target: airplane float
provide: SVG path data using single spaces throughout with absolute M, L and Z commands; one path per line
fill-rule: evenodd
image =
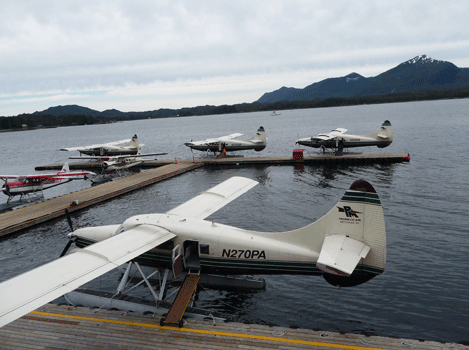
M 140 164 L 145 160 L 141 159 L 144 157 L 153 156 L 165 155 L 168 153 L 157 153 L 141 154 L 139 149 L 136 155 L 123 155 L 108 157 L 110 156 L 98 156 L 76 157 L 71 157 L 68 159 L 84 159 L 97 160 L 101 161 L 102 170 L 102 174 L 90 178 L 92 182 L 102 182 L 112 178 L 114 173 L 120 174 L 122 170 L 128 169 L 136 166 Z
M 52 174 L 22 175 L 21 176 L 15 175 L 0 175 L 0 178 L 5 182 L 2 188 L 2 192 L 9 197 L 7 203 L 15 196 L 20 196 L 20 201 L 25 196 L 33 194 L 42 194 L 43 190 L 53 187 L 78 179 L 87 179 L 88 177 L 95 176 L 95 173 L 87 171 L 71 172 L 67 163 L 65 163 L 59 172 Z
M 241 229 L 204 219 L 256 185 L 256 181 L 241 177 L 232 177 L 163 214 L 148 214 L 133 216 L 121 224 L 76 229 L 69 234 L 70 240 L 60 258 L 4 282 L 0 283 L 0 327 L 104 274 L 122 264 L 135 265 L 141 271 L 140 265 L 149 266 L 165 270 L 163 289 L 169 269 L 176 276 L 185 271 L 187 275 L 166 315 L 160 321 L 160 325 L 183 326 L 182 317 L 202 274 L 228 275 L 251 274 L 284 274 L 321 276 L 332 285 L 346 287 L 359 285 L 384 272 L 386 259 L 386 237 L 383 210 L 378 196 L 372 185 L 363 180 L 355 181 L 335 206 L 324 216 L 308 226 L 287 232 L 260 232 Z M 158 305 L 165 294 L 160 292 L 159 297 L 146 278 L 142 275 Z M 65 255 L 73 240 L 78 248 Z M 118 289 L 125 284 L 128 267 Z
M 127 139 L 123 140 L 106 143 L 87 146 L 81 146 L 77 147 L 65 148 L 59 149 L 62 151 L 79 151 L 80 155 L 84 154 L 92 156 L 105 156 L 128 155 L 136 155 L 137 153 L 144 144 L 139 144 L 137 135 L 134 135 L 131 139 Z M 123 145 L 123 143 L 127 143 Z
M 243 134 L 238 133 L 234 133 L 229 135 L 216 138 L 207 139 L 203 141 L 193 141 L 185 143 L 185 145 L 193 150 L 217 152 L 228 151 L 235 151 L 248 150 L 252 149 L 256 151 L 262 151 L 266 146 L 266 137 L 264 128 L 260 126 L 256 133 L 248 139 L 244 140 L 236 140 L 235 138 L 242 136 Z
M 341 154 L 344 148 L 372 146 L 376 146 L 379 148 L 383 148 L 389 146 L 393 140 L 393 136 L 392 125 L 387 119 L 378 130 L 368 135 L 353 135 L 345 134 L 348 129 L 340 128 L 335 129 L 328 133 L 320 134 L 314 137 L 302 138 L 297 140 L 296 143 L 305 146 L 320 148 L 324 151 L 327 148 L 332 148 L 337 150 L 337 154 Z

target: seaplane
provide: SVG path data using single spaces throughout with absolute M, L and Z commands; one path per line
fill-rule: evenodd
M 264 128 L 260 126 L 256 133 L 251 137 L 245 140 L 237 140 L 236 138 L 241 136 L 244 134 L 236 133 L 216 138 L 212 138 L 201 141 L 192 141 L 184 144 L 192 150 L 204 151 L 208 152 L 210 151 L 216 154 L 216 152 L 249 150 L 262 151 L 266 146 L 266 137 Z
M 4 181 L 4 185 L 2 187 L 2 192 L 8 196 L 7 205 L 13 197 L 20 196 L 20 202 L 25 197 L 34 196 L 43 197 L 43 192 L 41 191 L 78 179 L 86 179 L 97 174 L 88 171 L 70 172 L 68 163 L 65 163 L 59 172 L 52 174 L 20 175 L 0 175 L 0 179 Z
M 144 157 L 165 155 L 168 153 L 155 153 L 141 154 L 141 150 L 139 149 L 136 155 L 131 155 L 105 156 L 90 156 L 70 157 L 68 158 L 73 160 L 80 159 L 86 159 L 99 161 L 101 162 L 102 174 L 91 177 L 90 176 L 90 180 L 97 183 L 107 181 L 113 178 L 113 177 L 122 175 L 124 170 L 137 166 L 144 162 L 143 156 Z
M 350 287 L 362 284 L 383 273 L 386 261 L 386 235 L 383 211 L 379 197 L 372 185 L 363 179 L 355 181 L 331 210 L 318 220 L 304 227 L 285 232 L 261 232 L 242 229 L 205 219 L 259 183 L 254 180 L 242 177 L 232 177 L 164 213 L 144 214 L 130 217 L 121 224 L 80 228 L 69 233 L 70 240 L 59 258 L 44 265 L 0 283 L 0 327 L 104 274 L 121 265 L 128 262 L 117 292 L 111 299 L 115 300 L 127 282 L 129 267 L 135 265 L 140 272 L 146 266 L 164 270 L 163 286 L 170 270 L 175 277 L 185 272 L 185 277 L 174 299 L 159 321 L 161 326 L 183 327 L 182 317 L 202 275 L 284 274 L 321 276 L 333 286 Z M 142 273 L 142 278 L 152 292 L 156 306 L 164 299 L 165 292 L 157 293 Z M 67 252 L 73 241 L 77 248 Z
M 325 133 L 312 137 L 298 139 L 295 143 L 305 146 L 317 148 L 321 148 L 324 152 L 326 148 L 336 149 L 336 154 L 341 154 L 344 148 L 372 146 L 376 146 L 379 148 L 383 148 L 389 146 L 393 140 L 393 136 L 392 125 L 387 119 L 376 132 L 366 135 L 356 135 L 344 134 L 349 130 L 342 128 L 337 128 L 328 133 Z
M 85 154 L 91 156 L 105 156 L 128 155 L 136 155 L 137 153 L 144 144 L 139 144 L 138 138 L 136 134 L 130 139 L 123 140 L 100 144 L 96 144 L 87 146 L 83 146 L 67 148 L 61 148 L 60 151 L 79 151 L 80 155 Z

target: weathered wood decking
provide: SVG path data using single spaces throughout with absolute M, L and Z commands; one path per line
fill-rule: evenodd
M 202 164 L 190 163 L 180 163 L 176 164 L 172 164 L 143 172 L 114 181 L 95 186 L 76 192 L 5 213 L 0 215 L 0 237 L 55 218 L 64 215 L 64 211 L 67 207 L 70 212 L 81 209 L 152 184 L 186 172 L 198 167 L 202 166 Z
M 209 350 L 224 349 L 351 349 L 355 350 L 398 349 L 426 349 L 430 350 L 449 349 L 469 349 L 469 347 L 461 344 L 447 344 L 438 342 L 341 333 L 250 324 L 215 322 L 211 320 L 187 319 L 183 328 L 163 327 L 159 325 L 159 317 L 108 310 L 95 310 L 82 307 L 60 306 L 52 304 L 47 304 L 35 311 L 5 326 L 0 329 L 0 349 L 155 349 L 196 349 Z
M 265 157 L 240 157 L 210 158 L 177 159 L 171 160 L 146 160 L 138 166 L 142 168 L 153 168 L 165 165 L 179 163 L 185 163 L 201 164 L 205 166 L 230 165 L 242 166 L 265 165 L 328 165 L 337 164 L 352 165 L 375 164 L 384 164 L 397 163 L 409 161 L 410 157 L 409 153 L 371 154 L 346 154 L 339 156 L 328 154 L 305 155 L 302 160 L 296 160 L 291 156 Z M 100 162 L 74 162 L 69 164 L 70 169 L 101 169 Z M 60 170 L 64 163 L 55 163 L 48 165 L 36 166 L 34 170 Z

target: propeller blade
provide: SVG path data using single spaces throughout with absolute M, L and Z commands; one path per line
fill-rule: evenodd
M 72 222 L 69 210 L 66 207 L 65 209 L 65 215 L 69 225 L 72 232 L 74 231 Z
M 70 247 L 73 242 L 75 242 L 76 238 L 77 237 L 74 237 L 70 239 L 66 245 L 60 256 L 60 257 L 64 256 Z

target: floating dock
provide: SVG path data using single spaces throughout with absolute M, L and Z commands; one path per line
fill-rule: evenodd
M 66 208 L 71 212 L 85 208 L 101 202 L 135 190 L 195 169 L 204 165 L 197 163 L 179 163 L 177 164 L 171 164 L 106 183 L 62 196 L 5 213 L 0 215 L 0 237 L 35 225 L 64 215 Z
M 431 341 L 392 338 L 357 334 L 348 334 L 324 331 L 240 323 L 214 321 L 210 318 L 202 319 L 187 319 L 183 328 L 159 326 L 159 317 L 112 310 L 98 310 L 81 307 L 63 306 L 48 304 L 5 326 L 0 329 L 0 349 L 159 349 L 200 349 L 205 350 L 252 349 L 334 349 L 370 350 L 385 349 L 395 350 L 406 349 L 426 349 L 430 350 L 445 349 L 469 349 L 469 347 L 461 344 L 448 344 Z
M 180 163 L 187 164 L 187 163 L 200 164 L 204 166 L 224 166 L 228 165 L 241 166 L 266 165 L 266 166 L 275 165 L 330 165 L 334 164 L 353 165 L 380 164 L 387 164 L 407 162 L 411 159 L 409 153 L 371 154 L 345 153 L 339 156 L 331 154 L 301 155 L 298 160 L 291 156 L 267 157 L 234 157 L 230 156 L 222 158 L 197 158 L 187 159 L 161 160 L 146 160 L 138 165 L 140 168 L 152 168 L 159 167 L 170 164 Z M 70 169 L 100 169 L 102 165 L 98 162 L 89 162 L 77 162 L 69 163 Z M 64 163 L 55 163 L 50 165 L 36 166 L 35 169 L 39 171 L 46 170 L 60 170 Z

